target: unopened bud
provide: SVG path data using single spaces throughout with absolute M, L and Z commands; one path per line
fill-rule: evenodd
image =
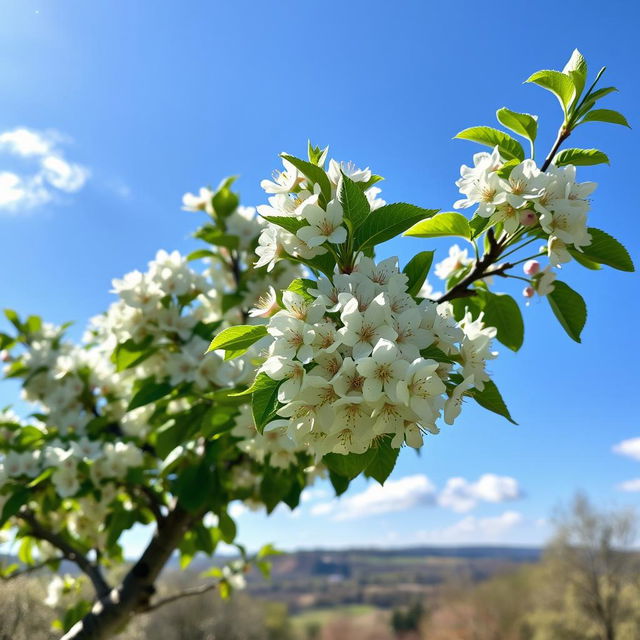
M 9 362 L 11 358 L 10 354 L 8 350 L 4 350 L 0 351 L 0 361 L 5 362 Z
M 534 289 L 532 286 L 528 286 L 524 288 L 522 293 L 524 297 L 529 298 L 533 297 L 535 293 Z
M 529 260 L 523 265 L 523 270 L 526 275 L 532 276 L 537 274 L 540 270 L 540 263 L 536 260 Z
M 535 225 L 537 221 L 537 217 L 534 211 L 530 209 L 525 209 L 520 214 L 520 224 L 526 227 L 529 227 Z

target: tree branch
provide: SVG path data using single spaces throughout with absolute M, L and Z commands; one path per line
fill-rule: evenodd
M 30 574 L 48 566 L 51 563 L 63 560 L 65 557 L 61 557 L 57 558 L 51 558 L 45 561 L 38 563 L 34 565 L 30 565 L 25 568 L 21 570 L 16 571 L 7 576 L 2 576 L 1 579 L 6 582 L 22 577 L 22 576 Z
M 31 529 L 30 534 L 34 537 L 48 542 L 61 551 L 64 557 L 68 560 L 75 563 L 90 579 L 96 592 L 98 598 L 104 597 L 110 592 L 111 588 L 105 579 L 99 567 L 90 561 L 83 553 L 64 538 L 58 534 L 49 530 L 37 520 L 34 514 L 29 511 L 19 513 L 19 517 L 27 523 Z
M 155 533 L 141 557 L 126 575 L 120 586 L 98 600 L 90 612 L 67 632 L 61 640 L 104 640 L 112 638 L 119 629 L 136 613 L 148 610 L 155 589 L 154 584 L 160 573 L 189 528 L 198 519 L 202 517 L 203 513 L 189 513 L 178 504 L 164 519 L 162 526 L 158 525 Z
M 218 583 L 212 583 L 214 584 L 203 585 L 184 590 L 184 591 L 176 593 L 161 599 L 147 606 L 145 609 L 141 610 L 141 613 L 147 613 L 178 600 L 188 597 L 197 596 L 208 592 L 218 588 Z

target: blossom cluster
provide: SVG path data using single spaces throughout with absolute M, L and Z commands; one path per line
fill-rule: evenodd
M 571 260 L 569 249 L 580 250 L 591 243 L 591 236 L 587 228 L 587 216 L 590 209 L 589 197 L 598 184 L 591 182 L 576 183 L 576 168 L 572 165 L 558 167 L 552 164 L 546 171 L 541 171 L 533 159 L 527 159 L 511 167 L 506 177 L 501 177 L 505 162 L 496 146 L 491 153 L 481 152 L 474 155 L 474 167 L 461 166 L 461 177 L 456 183 L 464 197 L 455 203 L 454 207 L 464 209 L 476 206 L 475 215 L 490 219 L 491 223 L 502 223 L 505 232 L 511 236 L 520 229 L 540 226 L 548 238 L 546 250 L 551 265 L 557 267 Z
M 483 326 L 482 317 L 473 320 L 468 314 L 460 324 L 454 320 L 451 304 L 423 300 L 418 303 L 407 291 L 407 276 L 399 271 L 395 257 L 377 263 L 360 254 L 353 272 L 320 279 L 308 294 L 286 290 L 282 296 L 284 308 L 271 317 L 267 330 L 273 339 L 260 371 L 279 382 L 277 417 L 266 426 L 265 433 L 286 433 L 296 445 L 305 447 L 319 458 L 327 453 L 364 453 L 380 436 L 391 435 L 391 445 L 397 448 L 405 443 L 413 447 L 421 447 L 423 432 L 438 433 L 437 422 L 443 412 L 445 421 L 451 425 L 460 412 L 463 395 L 474 388 L 482 391 L 487 380 L 486 361 L 498 355 L 490 349 L 496 329 Z
M 338 198 L 338 191 L 342 175 L 347 175 L 352 181 L 370 185 L 375 178 L 369 169 L 359 169 L 350 163 L 340 163 L 331 159 L 325 176 L 331 189 L 331 197 L 325 205 L 321 201 L 321 190 L 317 182 L 313 184 L 289 160 L 283 159 L 284 170 L 276 173 L 273 180 L 263 180 L 260 185 L 269 195 L 269 205 L 258 206 L 258 211 L 262 217 L 292 218 L 302 223 L 298 230 L 294 233 L 278 225 L 270 224 L 263 229 L 256 252 L 259 258 L 255 267 L 266 266 L 270 271 L 277 262 L 287 256 L 310 259 L 327 252 L 326 243 L 338 245 L 347 240 L 347 229 L 344 223 L 344 212 Z M 368 185 L 364 191 L 372 211 L 384 205 L 385 201 L 378 197 L 380 188 Z M 317 171 L 324 171 L 320 166 Z

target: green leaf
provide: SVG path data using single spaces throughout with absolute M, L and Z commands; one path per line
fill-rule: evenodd
M 239 196 L 229 188 L 236 178 L 235 175 L 234 177 L 228 178 L 222 181 L 212 198 L 212 203 L 215 213 L 221 218 L 225 218 L 231 215 L 237 208 L 239 204 Z
M 263 218 L 271 223 L 281 227 L 293 234 L 296 235 L 298 230 L 308 225 L 308 222 L 292 216 L 263 216 Z
M 604 163 L 609 164 L 609 157 L 604 153 L 596 149 L 588 149 L 568 148 L 557 154 L 553 160 L 553 164 L 557 166 L 571 165 L 584 166 L 600 164 Z
M 371 448 L 362 454 L 350 453 L 345 455 L 341 454 L 333 453 L 326 454 L 322 460 L 329 470 L 340 476 L 347 478 L 350 480 L 354 478 L 367 468 L 368 465 L 373 461 L 376 456 L 376 450 Z
M 278 390 L 282 381 L 272 380 L 266 373 L 262 372 L 257 375 L 252 388 L 252 411 L 257 431 L 262 434 L 266 424 L 275 418 L 277 409 L 279 408 L 278 395 Z
M 572 248 L 568 248 L 568 250 L 571 255 L 577 263 L 586 268 L 592 270 L 601 270 L 602 266 L 598 263 L 591 260 L 587 258 L 580 252 Z
M 163 425 L 156 430 L 155 449 L 156 453 L 161 459 L 165 459 L 173 450 L 186 440 L 184 432 L 184 424 L 174 420 Z
M 626 248 L 617 240 L 602 230 L 595 228 L 589 228 L 588 230 L 591 235 L 592 240 L 590 245 L 582 248 L 582 256 L 589 260 L 598 264 L 604 264 L 618 270 L 629 272 L 634 272 L 635 268 L 632 260 Z
M 221 511 L 218 515 L 219 520 L 218 525 L 222 539 L 227 544 L 232 544 L 236 537 L 237 533 L 237 528 L 234 520 L 230 517 L 226 511 Z
M 528 83 L 533 83 L 544 88 L 554 94 L 559 101 L 566 116 L 570 106 L 576 95 L 576 87 L 571 77 L 561 72 L 553 70 L 541 70 L 530 76 L 525 82 Z
M 266 327 L 263 325 L 240 325 L 225 329 L 216 336 L 211 342 L 207 352 L 222 349 L 228 351 L 240 351 L 243 353 L 256 342 L 268 334 Z
M 189 467 L 181 471 L 176 480 L 175 487 L 175 492 L 180 504 L 188 511 L 196 511 L 203 506 L 207 499 L 211 494 L 212 474 L 209 467 L 209 463 L 204 460 L 194 466 Z
M 497 111 L 496 116 L 499 122 L 504 126 L 532 142 L 536 140 L 538 123 L 537 116 L 512 111 L 505 107 Z
M 431 218 L 418 222 L 402 235 L 409 236 L 427 238 L 451 236 L 458 236 L 469 240 L 471 236 L 471 229 L 467 218 L 462 214 L 455 212 L 440 213 Z
M 394 203 L 376 209 L 367 217 L 356 233 L 355 245 L 357 250 L 361 250 L 367 247 L 371 247 L 391 239 L 402 233 L 418 222 L 436 214 L 438 210 L 429 210 L 405 203 Z
M 237 249 L 239 245 L 239 239 L 237 236 L 226 234 L 223 230 L 211 225 L 206 225 L 198 229 L 193 236 L 210 244 L 218 246 L 223 246 L 230 249 Z
M 215 255 L 211 250 L 205 249 L 201 249 L 191 252 L 187 257 L 187 261 L 193 261 L 204 258 L 211 257 Z
M 132 338 L 122 343 L 117 345 L 111 356 L 111 361 L 115 364 L 117 373 L 138 365 L 154 353 L 155 349 L 150 348 L 153 341 L 153 336 L 147 336 L 142 342 L 136 343 Z
M 586 61 L 578 49 L 574 49 L 569 60 L 563 69 L 563 73 L 569 76 L 573 82 L 576 90 L 575 101 L 579 98 L 584 88 L 587 76 L 587 65 Z
M 20 510 L 27 502 L 31 496 L 31 492 L 25 486 L 19 486 L 7 500 L 2 509 L 0 517 L 0 528 L 12 517 L 17 514 Z
M 287 160 L 293 165 L 312 182 L 319 185 L 323 196 L 326 202 L 331 201 L 332 193 L 331 184 L 325 170 L 316 165 L 293 156 L 286 154 L 280 154 L 282 158 Z
M 586 305 L 581 295 L 575 291 L 565 283 L 561 281 L 555 280 L 553 284 L 554 289 L 547 297 L 553 312 L 559 321 L 561 325 L 572 339 L 579 343 L 581 342 L 580 335 L 585 324 L 587 316 L 587 312 Z
M 337 496 L 339 496 L 346 492 L 350 484 L 350 479 L 338 474 L 333 471 L 329 470 L 329 478 Z
M 474 215 L 474 216 L 469 222 L 469 226 L 471 230 L 471 239 L 475 238 L 482 234 L 491 223 L 490 217 L 483 217 L 478 215 Z
M 365 469 L 365 476 L 375 478 L 382 486 L 393 470 L 396 464 L 399 455 L 400 449 L 391 447 L 391 442 L 392 438 L 389 436 L 385 436 L 378 441 L 377 445 L 374 449 L 375 453 L 375 457 Z
M 318 166 L 324 166 L 324 160 L 328 152 L 328 147 L 322 148 L 318 146 L 312 146 L 310 139 L 308 142 L 308 158 L 311 163 Z
M 503 344 L 514 351 L 518 351 L 523 344 L 524 336 L 524 324 L 520 308 L 516 301 L 510 296 L 506 294 L 494 294 L 488 291 L 485 291 L 480 293 L 485 300 L 484 313 L 484 321 L 486 325 L 495 327 L 497 330 L 497 339 Z
M 517 425 L 511 416 L 509 411 L 497 387 L 492 380 L 484 382 L 484 389 L 480 391 L 474 388 L 471 393 L 472 396 L 477 403 L 484 408 L 504 417 L 510 422 Z
M 482 144 L 492 148 L 497 146 L 502 156 L 507 160 L 516 159 L 520 161 L 524 160 L 525 156 L 525 152 L 520 143 L 509 135 L 495 128 L 483 126 L 478 126 L 465 129 L 457 134 L 455 138 L 468 140 Z
M 4 309 L 4 315 L 9 321 L 18 331 L 22 332 L 22 324 L 16 311 L 9 309 Z
M 154 378 L 150 378 L 142 382 L 142 384 L 131 400 L 127 408 L 127 411 L 131 411 L 136 408 L 141 407 L 156 401 L 162 398 L 168 394 L 173 390 L 173 386 L 166 382 L 157 383 Z
M 370 212 L 370 206 L 368 200 L 362 191 L 353 180 L 343 174 L 339 188 L 338 198 L 343 208 L 344 217 L 353 232 L 362 224 Z
M 412 296 L 417 296 L 429 272 L 433 259 L 435 251 L 423 251 L 414 256 L 403 268 L 403 272 L 408 276 L 407 293 Z
M 260 488 L 260 496 L 267 509 L 267 513 L 271 513 L 280 502 L 286 497 L 290 490 L 292 482 L 291 474 L 285 472 L 281 470 L 272 468 L 267 468 L 264 473 Z
M 604 109 L 596 109 L 590 111 L 584 116 L 579 124 L 587 122 L 602 122 L 616 124 L 631 128 L 624 115 L 614 110 Z
M 315 288 L 317 283 L 312 280 L 304 278 L 295 278 L 289 285 L 286 290 L 297 294 L 301 296 L 306 300 L 311 301 L 315 299 L 312 295 L 308 293 L 309 288 Z

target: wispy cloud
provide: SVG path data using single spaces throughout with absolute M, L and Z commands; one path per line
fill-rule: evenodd
M 479 502 L 501 503 L 518 499 L 523 496 L 517 480 L 508 476 L 500 476 L 493 474 L 484 474 L 475 482 L 470 482 L 461 477 L 450 478 L 438 498 L 438 503 L 444 507 L 460 513 L 466 512 L 476 507 Z
M 416 541 L 424 543 L 442 543 L 451 544 L 471 542 L 475 543 L 484 542 L 501 542 L 512 529 L 522 524 L 525 520 L 522 514 L 516 511 L 506 511 L 499 516 L 480 518 L 473 516 L 467 516 L 451 526 L 440 529 L 417 532 Z
M 618 454 L 640 461 L 640 437 L 625 440 L 613 446 L 613 451 Z
M 383 487 L 376 484 L 370 486 L 362 492 L 336 500 L 316 503 L 308 510 L 312 516 L 327 516 L 334 521 L 357 519 L 392 512 L 400 512 L 419 506 L 440 506 L 460 513 L 469 511 L 481 502 L 494 503 L 508 502 L 521 498 L 523 494 L 515 478 L 493 474 L 484 474 L 474 483 L 460 477 L 448 479 L 441 493 L 425 474 L 416 474 L 396 480 L 387 481 Z
M 617 489 L 624 492 L 640 492 L 640 478 L 636 478 L 629 480 L 625 481 L 617 485 Z
M 372 485 L 362 492 L 336 501 L 317 504 L 310 509 L 311 515 L 322 516 L 328 515 L 334 520 L 339 521 L 360 518 L 392 512 L 404 511 L 417 506 L 427 504 L 434 504 L 436 495 L 436 489 L 432 482 L 424 475 L 416 474 L 399 479 L 387 481 L 384 486 Z
M 67 161 L 61 148 L 64 143 L 64 136 L 54 131 L 43 132 L 22 128 L 17 128 L 0 133 L 0 153 L 28 160 L 36 164 L 32 172 L 18 172 L 0 169 L 0 211 L 17 212 L 35 208 L 53 200 L 60 193 L 74 193 L 83 188 L 89 176 L 89 170 L 82 165 Z

